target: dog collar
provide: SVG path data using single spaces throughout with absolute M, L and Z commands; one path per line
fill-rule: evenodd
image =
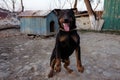
M 59 30 L 66 32 L 68 31 L 63 30 L 65 29 L 60 28 Z M 74 31 L 78 29 L 75 29 L 77 28 L 73 29 L 67 32 L 69 32 Z

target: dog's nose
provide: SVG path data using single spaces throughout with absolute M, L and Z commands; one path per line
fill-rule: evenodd
M 64 22 L 67 23 L 70 21 L 68 19 L 64 19 Z

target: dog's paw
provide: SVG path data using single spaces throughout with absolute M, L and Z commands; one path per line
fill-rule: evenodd
M 55 66 L 55 70 L 56 72 L 60 72 L 61 71 L 61 67 L 62 66 L 59 65 Z
M 52 70 L 51 69 L 48 75 L 48 78 L 50 78 L 54 76 L 54 71 Z
M 71 69 L 69 69 L 68 72 L 71 73 L 74 71 Z
M 79 66 L 78 69 L 79 72 L 83 73 L 84 71 L 84 67 L 83 66 Z

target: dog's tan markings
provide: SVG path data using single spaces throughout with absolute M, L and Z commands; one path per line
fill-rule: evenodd
M 59 40 L 60 40 L 60 42 L 66 41 L 64 40 L 68 37 L 64 36 L 61 36 Z
M 59 23 L 63 23 L 64 21 L 64 19 L 62 17 L 59 21 L 61 22 Z
M 71 60 L 67 59 L 65 60 L 64 61 L 64 68 L 70 73 L 74 72 L 73 71 L 73 70 L 68 67 L 70 65 L 70 61 Z
M 54 58 L 51 63 L 52 70 L 53 68 L 54 70 L 54 66 L 56 62 Z
M 73 35 L 74 36 L 71 36 L 74 41 L 77 42 L 78 42 L 78 38 L 77 37 Z
M 54 73 L 54 71 L 55 70 L 51 69 L 48 75 L 48 79 L 49 78 L 53 77 Z
M 57 58 L 56 61 L 55 65 L 54 70 L 56 70 L 56 72 L 60 72 L 61 70 L 61 60 Z
M 79 48 L 80 47 L 76 48 L 76 59 L 78 71 L 82 73 L 84 72 L 84 67 L 82 66 L 81 59 L 79 59 L 80 57 L 79 52 Z
M 53 77 L 54 73 L 54 66 L 56 62 L 55 63 L 55 59 L 53 59 L 50 66 L 51 66 L 51 69 L 48 75 L 49 79 L 51 77 Z

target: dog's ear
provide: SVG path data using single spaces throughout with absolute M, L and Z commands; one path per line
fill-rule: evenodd
M 71 8 L 71 10 L 75 13 L 77 10 L 77 8 Z
M 53 12 L 58 16 L 59 16 L 61 9 L 54 9 Z

